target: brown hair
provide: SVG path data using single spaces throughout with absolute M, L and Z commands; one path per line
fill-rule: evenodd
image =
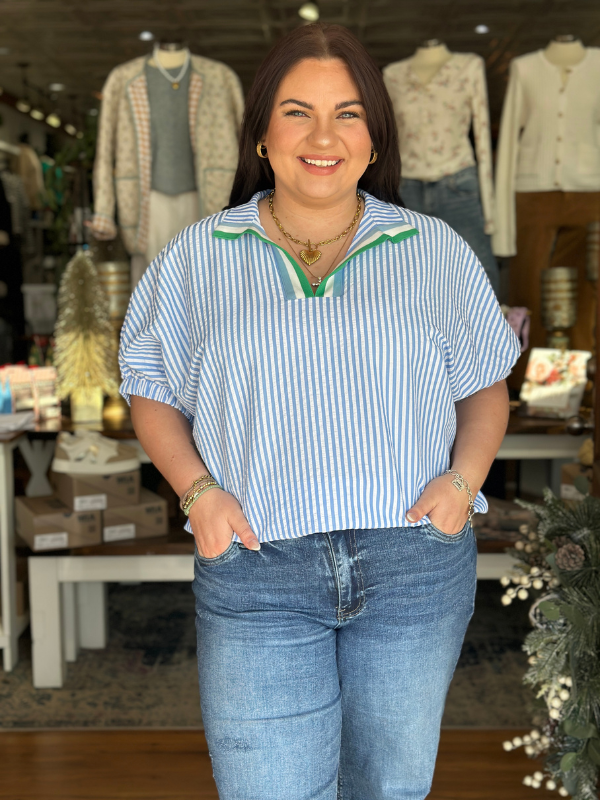
M 366 113 L 369 132 L 378 157 L 377 161 L 368 167 L 358 182 L 358 186 L 383 201 L 401 205 L 398 193 L 400 181 L 400 160 L 397 132 L 392 104 L 379 69 L 358 39 L 344 26 L 315 23 L 299 27 L 281 39 L 272 49 L 259 67 L 248 95 L 240 136 L 238 165 L 229 202 L 229 208 L 247 203 L 257 191 L 275 188 L 274 174 L 268 159 L 259 158 L 256 151 L 257 142 L 266 134 L 276 93 L 282 79 L 300 61 L 311 58 L 322 59 L 339 58 L 345 62 L 360 92 Z

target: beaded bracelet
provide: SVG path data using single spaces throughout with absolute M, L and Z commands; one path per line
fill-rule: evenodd
M 191 506 L 204 490 L 209 488 L 216 487 L 220 488 L 218 482 L 213 479 L 210 481 L 206 482 L 199 486 L 191 493 L 187 493 L 185 500 L 182 505 L 182 509 L 185 513 Z
M 214 485 L 212 484 L 203 489 L 197 494 L 192 498 L 188 505 L 184 510 L 185 515 L 188 516 L 193 505 L 198 499 L 201 495 L 213 488 L 222 488 L 216 482 Z
M 466 488 L 469 501 L 469 510 L 468 521 L 470 524 L 474 513 L 474 503 L 472 493 L 467 480 L 461 474 L 454 470 L 448 469 L 444 474 L 452 474 L 457 477 L 451 482 L 459 492 Z
M 207 481 L 212 481 L 214 480 L 213 476 L 207 473 L 194 480 L 191 486 L 182 496 L 180 500 L 180 508 L 183 510 L 186 503 L 189 498 L 202 482 Z

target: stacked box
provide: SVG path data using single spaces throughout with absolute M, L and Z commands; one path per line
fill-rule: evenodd
M 29 498 L 25 497 L 15 497 L 15 516 L 17 533 L 35 552 L 79 547 L 100 544 L 102 540 L 102 523 L 100 511 L 73 511 L 54 496 Z
M 99 475 L 83 473 L 50 473 L 50 481 L 54 489 L 55 493 L 64 504 L 75 511 L 84 511 L 88 510 L 103 511 L 110 508 L 119 508 L 129 505 L 137 505 L 140 501 L 140 471 L 136 470 L 108 475 Z
M 116 508 L 107 508 L 103 513 L 103 540 L 107 542 L 137 538 L 152 538 L 166 535 L 168 531 L 168 517 L 166 500 L 143 487 L 140 492 L 139 503 L 135 505 L 126 505 Z
M 140 487 L 140 470 L 108 475 L 50 473 L 50 479 L 57 496 L 64 504 L 76 511 L 101 511 L 102 541 L 109 542 L 130 539 L 159 537 L 168 534 L 168 513 L 166 500 L 146 489 Z

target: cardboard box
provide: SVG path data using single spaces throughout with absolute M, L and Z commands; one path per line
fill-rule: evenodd
M 560 498 L 566 500 L 583 500 L 586 494 L 591 492 L 593 476 L 593 469 L 576 462 L 561 465 L 561 475 Z M 587 492 L 586 489 L 586 480 L 587 482 Z
M 149 490 L 142 488 L 140 494 L 140 500 L 139 504 L 107 509 L 103 514 L 103 541 L 108 542 L 127 539 L 140 538 L 152 538 L 166 535 L 168 531 L 168 517 L 166 500 Z
M 33 498 L 23 497 L 15 497 L 16 532 L 35 552 L 71 548 L 100 544 L 102 540 L 102 529 L 101 512 L 95 511 L 73 512 L 54 496 Z
M 50 473 L 50 481 L 57 496 L 67 507 L 76 511 L 96 511 L 114 508 L 120 508 L 129 504 L 136 505 L 140 502 L 140 469 L 132 471 L 107 475 L 101 475 L 70 473 Z

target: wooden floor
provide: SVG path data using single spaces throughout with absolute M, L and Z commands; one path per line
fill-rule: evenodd
M 218 800 L 203 732 L 152 730 L 137 731 L 0 732 L 0 798 L 14 800 L 190 800 Z M 522 785 L 522 778 L 539 767 L 519 750 L 506 754 L 501 747 L 501 741 L 526 732 L 470 730 L 443 730 L 434 784 L 429 800 L 539 800 L 556 799 L 558 795 L 545 789 L 533 790 Z

